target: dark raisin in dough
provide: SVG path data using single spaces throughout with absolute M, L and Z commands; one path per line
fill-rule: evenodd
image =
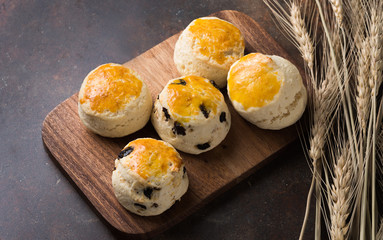
M 153 203 L 152 206 L 152 207 L 157 208 L 159 205 L 157 203 Z
M 223 111 L 220 115 L 220 121 L 221 123 L 226 121 L 226 113 L 224 112 Z
M 198 144 L 197 143 L 196 147 L 201 150 L 204 150 L 209 148 L 210 146 L 211 145 L 207 142 L 208 143 Z
M 185 86 L 186 85 L 186 81 L 183 79 L 178 79 L 174 81 L 170 84 L 180 85 L 184 85 Z
M 134 203 L 134 207 L 135 206 L 139 207 L 145 210 L 147 209 L 146 206 L 138 203 Z
M 118 159 L 120 159 L 129 155 L 134 149 L 134 147 L 130 146 L 126 148 L 121 151 L 118 155 Z
M 199 107 L 205 118 L 208 118 L 209 116 L 210 111 L 207 110 L 204 104 L 201 104 Z
M 163 107 L 162 110 L 164 113 L 165 117 L 165 121 L 167 121 L 171 118 L 169 114 L 167 109 Z
M 185 129 L 179 122 L 175 121 L 174 123 L 174 127 L 172 129 L 173 133 L 179 135 L 184 135 L 182 136 L 186 135 Z
M 113 170 L 116 170 L 116 167 L 114 167 Z
M 157 101 L 159 99 L 159 95 L 157 95 Z
M 216 81 L 210 80 L 210 82 L 215 88 L 219 89 L 218 85 L 214 82 Z
M 144 189 L 143 192 L 145 196 L 149 199 L 151 199 L 153 191 L 153 188 L 149 187 L 148 187 Z

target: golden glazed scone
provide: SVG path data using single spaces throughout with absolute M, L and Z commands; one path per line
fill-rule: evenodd
M 204 77 L 214 81 L 221 88 L 226 85 L 227 74 L 231 65 L 244 55 L 245 42 L 240 30 L 230 23 L 215 17 L 199 18 L 191 22 L 182 33 L 176 43 L 174 53 L 174 61 L 181 75 L 194 75 Z
M 78 111 L 80 119 L 88 129 L 102 136 L 109 137 L 121 137 L 132 133 L 144 127 L 150 117 L 152 102 L 150 93 L 146 85 L 134 71 L 121 65 L 112 63 L 108 63 L 100 66 L 89 73 L 84 80 L 79 93 L 78 106 Z
M 279 56 L 270 56 L 257 53 L 252 53 L 243 57 L 231 66 L 228 76 L 228 83 L 227 88 L 230 99 L 236 111 L 243 117 L 250 122 L 261 128 L 266 129 L 278 130 L 294 124 L 302 115 L 305 109 L 307 101 L 307 93 L 298 69 L 289 61 Z
M 151 216 L 160 214 L 170 208 L 187 191 L 189 182 L 184 164 L 178 152 L 168 143 L 150 138 L 140 138 L 129 143 L 120 153 L 115 161 L 115 169 L 112 175 L 112 183 L 116 197 L 121 204 L 128 210 L 136 214 L 144 216 Z
M 222 94 L 208 79 L 195 76 L 184 76 L 169 81 L 160 94 L 155 102 L 151 119 L 154 127 L 161 138 L 173 145 L 177 149 L 187 153 L 198 154 L 212 149 L 222 142 L 226 136 L 230 128 L 231 122 L 231 116 Z

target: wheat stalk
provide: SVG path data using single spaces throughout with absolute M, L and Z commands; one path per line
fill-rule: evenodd
M 317 83 L 314 74 L 314 48 L 303 19 L 300 12 L 300 9 L 295 1 L 293 1 L 290 6 L 290 14 L 289 18 L 292 28 L 293 35 L 297 42 L 303 59 L 308 67 L 310 76 L 312 92 L 317 96 L 315 99 L 321 98 L 325 92 L 325 88 L 320 89 L 320 91 L 317 91 Z M 312 136 L 310 140 L 310 146 L 309 155 L 312 160 L 313 172 L 313 183 L 310 188 L 310 194 L 315 185 L 317 199 L 320 199 L 320 189 L 319 185 L 321 176 L 320 171 L 320 161 L 322 154 L 325 141 L 327 118 L 322 116 L 324 115 L 314 114 L 314 124 L 312 130 Z M 320 231 L 320 201 L 317 200 L 316 209 L 316 235 L 319 235 Z M 307 202 L 305 218 L 300 236 L 302 240 L 308 215 L 308 209 L 310 201 Z M 318 101 L 314 101 L 314 108 L 319 110 L 323 105 L 318 104 Z M 311 199 L 310 195 L 307 199 Z
M 313 177 L 315 180 L 315 187 L 317 200 L 316 205 L 316 238 L 320 240 L 320 220 L 321 222 L 320 214 L 321 206 L 320 208 L 321 200 L 321 184 L 322 180 L 321 173 L 322 164 L 324 164 L 322 158 L 328 132 L 332 122 L 330 115 L 337 107 L 337 103 L 339 99 L 339 95 L 337 91 L 336 71 L 334 65 L 333 59 L 326 55 L 323 62 L 327 62 L 326 67 L 321 79 L 316 79 L 311 83 L 312 93 L 313 124 L 311 128 L 310 147 L 308 151 L 309 157 L 311 158 L 313 167 Z M 303 236 L 304 228 L 303 226 L 301 233 L 301 239 Z M 335 41 L 338 43 L 337 48 L 340 48 L 340 41 Z M 297 21 L 291 21 L 293 25 Z M 340 40 L 335 38 L 334 38 L 336 40 Z
M 383 126 L 381 126 L 380 134 L 379 134 L 377 142 L 378 147 L 380 156 L 381 157 L 383 157 L 382 155 L 383 153 Z M 381 158 L 382 163 L 383 161 L 383 159 Z
M 309 70 L 309 78 L 311 81 L 311 92 L 313 96 L 313 124 L 311 129 L 309 156 L 312 160 L 313 172 L 313 180 L 310 189 L 310 193 L 312 192 L 314 185 L 317 199 L 316 204 L 316 231 L 315 235 L 318 240 L 320 238 L 321 202 L 321 170 L 323 151 L 326 140 L 328 130 L 330 125 L 329 117 L 331 106 L 335 106 L 336 95 L 334 90 L 336 89 L 334 78 L 335 73 L 334 68 L 327 68 L 331 71 L 325 73 L 325 78 L 320 81 L 314 74 L 313 62 L 314 54 L 313 44 L 308 33 L 307 32 L 305 24 L 300 12 L 300 9 L 295 1 L 293 1 L 290 6 L 290 21 L 295 38 L 297 41 L 302 56 L 306 63 Z M 307 217 L 307 209 L 309 205 L 306 206 L 306 214 L 300 236 L 301 240 L 304 234 Z M 329 66 L 333 66 L 330 62 Z M 308 199 L 312 198 L 308 195 Z
M 309 192 L 305 216 L 300 236 L 302 240 L 308 213 L 308 207 L 314 188 L 316 192 L 315 238 L 320 239 L 320 221 L 323 216 L 330 239 L 347 239 L 351 237 L 362 239 L 374 239 L 382 236 L 381 229 L 377 232 L 378 212 L 376 200 L 376 180 L 378 170 L 383 173 L 383 168 L 377 168 L 377 162 L 382 159 L 383 133 L 378 131 L 381 126 L 383 98 L 378 95 L 382 80 L 382 64 L 383 0 L 330 0 L 326 1 L 316 0 L 308 1 L 315 5 L 307 11 L 306 1 L 285 0 L 286 11 L 276 0 L 264 0 L 300 52 L 305 63 L 310 97 L 309 103 L 311 118 L 311 125 L 307 151 L 312 164 L 313 177 Z M 322 30 L 322 38 L 317 38 L 315 34 L 317 28 Z M 338 142 L 347 142 L 347 150 Z M 340 150 L 342 154 L 333 154 Z M 320 61 L 317 56 L 323 56 Z
M 359 126 L 360 131 L 359 136 L 359 159 L 357 168 L 355 170 L 358 174 L 361 182 L 359 185 L 360 190 L 357 199 L 363 199 L 363 196 L 360 194 L 365 194 L 363 190 L 365 184 L 367 184 L 366 180 L 365 171 L 367 160 L 365 159 L 365 155 L 367 151 L 367 122 L 369 122 L 371 101 L 369 81 L 370 71 L 370 50 L 369 37 L 363 40 L 359 47 L 356 59 L 357 63 L 357 71 L 356 80 L 357 84 L 356 107 Z M 358 229 L 362 229 L 366 228 L 363 225 L 365 221 L 363 218 L 366 214 L 362 212 L 366 210 L 364 210 L 364 204 L 361 208 L 360 216 L 362 217 L 360 222 L 362 226 Z M 363 201 L 358 201 L 357 208 L 359 208 Z M 365 235 L 364 230 L 360 231 L 360 235 Z
M 335 17 L 337 25 L 332 24 L 325 21 L 327 18 L 323 16 L 326 9 L 325 5 L 322 10 L 321 6 L 318 0 L 316 1 L 322 21 L 325 32 L 325 37 L 329 44 L 329 50 L 334 63 L 336 66 L 338 61 L 342 63 L 341 68 L 339 71 L 336 67 L 339 89 L 341 93 L 342 97 L 342 103 L 344 110 L 345 120 L 348 134 L 349 134 L 351 144 L 351 152 L 355 152 L 358 153 L 357 140 L 356 142 L 357 136 L 355 129 L 351 126 L 355 126 L 353 114 L 353 110 L 350 93 L 349 84 L 350 76 L 350 72 L 354 72 L 352 70 L 350 71 L 349 67 L 350 55 L 348 50 L 349 44 L 347 40 L 347 34 L 344 27 L 343 18 L 344 14 L 341 0 L 329 0 L 332 7 L 332 11 Z M 336 43 L 340 40 L 340 50 L 341 58 L 339 59 L 337 55 L 338 51 Z M 355 154 L 351 154 L 355 163 Z M 343 73 L 340 76 L 340 71 Z
M 376 239 L 380 239 L 379 240 L 383 239 L 383 218 L 381 218 L 380 221 L 380 225 L 379 230 L 376 236 Z
M 371 179 L 371 187 L 372 191 L 371 195 L 371 204 L 372 208 L 371 215 L 371 223 L 372 239 L 375 239 L 377 221 L 376 192 L 376 153 L 376 137 L 377 133 L 376 126 L 376 101 L 378 90 L 380 86 L 382 81 L 380 72 L 382 59 L 381 58 L 381 48 L 380 44 L 381 30 L 381 25 L 382 17 L 378 17 L 378 9 L 382 10 L 381 5 L 375 1 L 371 4 L 371 14 L 370 37 L 371 59 L 371 63 L 370 72 L 371 76 L 369 84 L 370 84 L 372 101 L 372 122 L 373 126 L 372 131 L 372 161 L 371 172 L 372 170 Z

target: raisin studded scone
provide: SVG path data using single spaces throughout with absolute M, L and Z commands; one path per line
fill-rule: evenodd
M 109 63 L 100 66 L 89 73 L 84 80 L 79 93 L 78 106 L 78 111 L 80 119 L 87 128 L 97 134 L 107 137 L 121 137 L 132 133 L 144 127 L 149 120 L 152 106 L 151 95 L 145 83 L 133 70 L 118 64 Z
M 294 124 L 302 115 L 305 110 L 307 99 L 307 93 L 298 69 L 290 61 L 278 56 L 270 56 L 257 53 L 252 53 L 243 57 L 231 66 L 228 76 L 228 83 L 227 88 L 229 97 L 234 107 L 243 118 L 261 128 L 266 129 L 278 130 Z
M 226 85 L 227 74 L 231 65 L 244 55 L 245 42 L 240 30 L 232 24 L 224 20 L 214 17 L 205 17 L 196 19 L 190 23 L 182 33 L 176 43 L 174 53 L 174 61 L 181 75 L 194 75 L 204 77 L 214 81 L 221 88 Z
M 184 76 L 169 81 L 157 98 L 155 102 L 151 119 L 154 127 L 161 138 L 183 152 L 194 154 L 198 154 L 212 149 L 224 140 L 230 128 L 231 122 L 231 116 L 222 94 L 213 84 L 212 82 L 205 78 L 194 76 Z
M 189 181 L 184 164 L 178 152 L 169 144 L 163 141 L 150 138 L 139 138 L 126 145 L 120 153 L 115 161 L 115 169 L 112 174 L 112 183 L 115 195 L 120 203 L 128 210 L 136 214 L 143 216 L 151 216 L 160 214 L 168 209 L 178 200 L 184 195 L 188 188 Z

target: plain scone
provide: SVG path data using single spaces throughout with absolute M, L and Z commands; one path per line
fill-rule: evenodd
M 190 23 L 182 33 L 176 43 L 174 53 L 174 61 L 177 68 L 181 75 L 194 75 L 203 77 L 215 81 L 218 87 L 223 88 L 226 84 L 227 74 L 231 65 L 243 56 L 245 46 L 244 39 L 239 29 L 232 24 L 216 17 L 205 17 L 194 20 Z
M 194 154 L 199 154 L 211 150 L 223 141 L 229 131 L 231 123 L 231 116 L 222 94 L 209 80 L 201 77 L 193 76 L 184 76 L 176 79 L 170 80 L 160 94 L 155 102 L 151 119 L 154 127 L 161 138 L 183 152 Z
M 78 108 L 79 117 L 85 126 L 94 133 L 107 137 L 120 137 L 128 135 L 144 127 L 149 120 L 152 106 L 151 95 L 144 81 L 132 70 L 119 64 L 110 63 L 99 66 L 88 74 L 83 82 L 79 93 Z
M 112 183 L 115 195 L 119 202 L 128 210 L 136 214 L 143 216 L 151 216 L 160 214 L 168 209 L 178 200 L 184 195 L 188 188 L 189 181 L 184 164 L 178 152 L 168 143 L 150 138 L 140 138 L 129 143 L 120 153 L 115 161 L 115 169 L 112 174 Z
M 236 111 L 245 119 L 259 127 L 265 129 L 278 130 L 289 126 L 299 120 L 305 110 L 307 101 L 307 93 L 298 69 L 290 61 L 278 56 L 270 56 L 257 53 L 252 53 L 243 57 L 231 66 L 228 76 L 228 83 L 227 88 L 229 97 Z

